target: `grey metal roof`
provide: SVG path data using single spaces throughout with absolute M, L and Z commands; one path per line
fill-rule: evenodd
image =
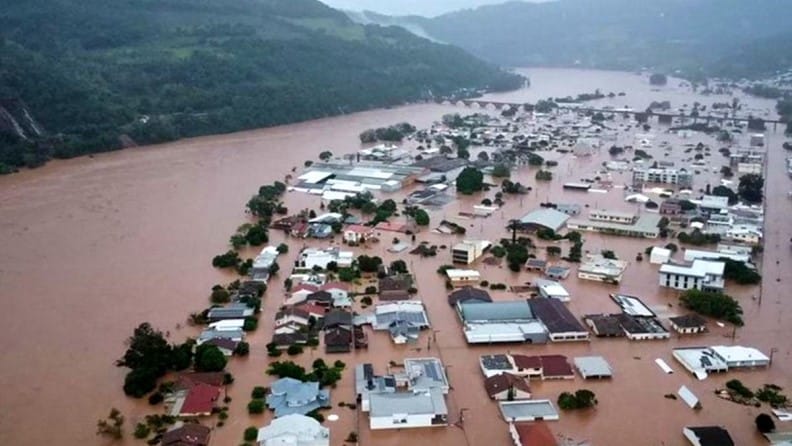
M 415 393 L 409 392 L 385 393 L 374 393 L 370 394 L 370 417 L 389 417 L 398 414 L 420 414 L 447 415 L 448 411 L 442 390 L 438 388 L 434 388 L 428 390 Z
M 569 218 L 569 215 L 551 208 L 540 208 L 530 212 L 521 218 L 520 221 L 523 224 L 529 224 L 542 226 L 556 231 L 563 227 L 566 222 Z
M 510 370 L 514 367 L 507 355 L 501 354 L 495 355 L 483 355 L 480 357 L 480 361 L 483 367 L 488 370 Z
M 544 324 L 550 333 L 581 332 L 588 332 L 572 313 L 566 307 L 563 302 L 556 299 L 548 298 L 531 299 L 529 303 L 532 311 Z
M 540 419 L 558 419 L 558 413 L 552 403 L 548 400 L 530 400 L 526 401 L 518 401 L 500 402 L 500 409 L 506 421 L 518 421 Z
M 320 390 L 317 382 L 304 382 L 291 378 L 282 378 L 272 383 L 271 392 L 266 398 L 267 406 L 274 410 L 276 417 L 292 414 L 305 414 L 321 407 L 328 407 L 330 403 L 328 390 Z
M 407 322 L 418 328 L 424 328 L 429 326 L 428 320 L 425 312 L 395 311 L 396 312 L 379 313 L 375 315 L 374 328 L 376 330 L 380 330 L 389 329 L 395 322 Z
M 479 302 L 458 303 L 464 322 L 493 322 L 533 320 L 534 316 L 528 303 L 524 300 L 517 300 L 515 301 L 504 301 L 483 303 Z
M 610 377 L 612 374 L 612 369 L 609 363 L 601 356 L 587 356 L 583 357 L 575 357 L 573 361 L 575 366 L 583 377 L 583 378 L 587 378 L 591 376 L 600 377 Z

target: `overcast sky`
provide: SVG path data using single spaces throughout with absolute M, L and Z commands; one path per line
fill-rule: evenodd
M 461 9 L 470 8 L 474 8 L 481 5 L 503 3 L 508 0 L 320 0 L 335 8 L 357 11 L 368 10 L 390 15 L 413 15 L 433 16 Z M 527 0 L 530 1 L 547 1 L 545 0 Z

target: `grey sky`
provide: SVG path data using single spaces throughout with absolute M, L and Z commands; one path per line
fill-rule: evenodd
M 357 11 L 368 10 L 390 15 L 412 15 L 433 16 L 461 9 L 470 8 L 474 8 L 481 5 L 503 3 L 508 0 L 319 0 L 335 8 Z M 527 0 L 534 2 L 547 0 Z

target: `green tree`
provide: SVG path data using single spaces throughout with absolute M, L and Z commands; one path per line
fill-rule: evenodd
M 247 406 L 248 412 L 250 414 L 262 414 L 265 408 L 265 404 L 264 400 L 258 399 L 254 399 L 249 402 Z
M 278 253 L 280 254 L 284 254 L 288 253 L 289 249 L 289 248 L 288 244 L 284 243 L 280 243 L 277 248 Z
M 108 437 L 115 440 L 120 440 L 123 436 L 123 426 L 125 419 L 118 409 L 112 408 L 107 418 L 98 420 L 97 423 L 97 435 Z
M 133 334 L 128 341 L 128 347 L 122 359 L 117 362 L 117 365 L 133 369 L 147 369 L 154 372 L 157 377 L 162 376 L 168 368 L 171 363 L 172 348 L 165 339 L 162 333 L 152 328 L 149 323 L 142 323 L 134 330 Z
M 252 426 L 245 429 L 243 436 L 244 441 L 248 442 L 252 442 L 256 441 L 258 434 L 258 429 Z
M 273 376 L 277 376 L 280 378 L 288 377 L 303 381 L 306 377 L 306 370 L 302 367 L 291 361 L 278 361 L 271 363 L 267 370 L 267 374 Z
M 682 306 L 693 311 L 709 316 L 723 319 L 738 326 L 742 326 L 743 322 L 742 317 L 743 311 L 738 301 L 730 296 L 717 292 L 710 292 L 693 289 L 684 292 L 680 297 L 680 302 Z
M 474 167 L 465 167 L 456 179 L 456 184 L 457 192 L 467 195 L 483 190 L 483 173 Z
M 156 388 L 159 375 L 155 369 L 145 368 L 137 368 L 132 370 L 126 375 L 123 387 L 123 390 L 126 395 L 136 398 L 141 398 L 152 391 Z
M 134 431 L 134 437 L 138 439 L 145 439 L 150 435 L 151 431 L 147 424 L 143 423 L 137 423 L 137 424 Z
M 299 345 L 294 344 L 296 345 L 290 345 L 287 350 L 287 354 L 290 356 L 295 356 L 300 354 L 303 353 L 303 348 Z
M 233 354 L 241 357 L 248 356 L 250 350 L 249 343 L 242 341 L 240 342 L 239 342 L 234 350 Z
M 219 372 L 224 370 L 227 362 L 226 358 L 220 350 L 219 348 L 213 345 L 203 344 L 196 348 L 195 355 L 195 369 L 199 372 Z
M 711 194 L 717 196 L 728 197 L 728 205 L 733 205 L 735 204 L 740 200 L 737 194 L 729 188 L 723 185 L 719 185 L 712 189 Z
M 492 172 L 492 176 L 496 178 L 506 178 L 510 177 L 510 170 L 508 166 L 502 163 L 497 163 L 493 168 Z
M 360 255 L 357 259 L 357 264 L 359 269 L 363 272 L 374 273 L 378 271 L 379 266 L 383 263 L 381 258 L 377 256 Z
M 428 226 L 430 223 L 430 218 L 428 214 L 425 210 L 421 209 L 419 209 L 415 211 L 414 219 L 416 224 L 420 226 Z
M 739 196 L 748 203 L 753 204 L 762 203 L 763 193 L 764 181 L 762 176 L 757 174 L 747 174 L 740 177 L 739 181 L 738 192 Z
M 325 150 L 327 151 L 323 151 L 319 154 L 319 158 L 320 160 L 325 162 L 331 159 L 333 156 L 332 152 Z
M 251 392 L 251 398 L 254 399 L 261 399 L 265 398 L 267 391 L 266 387 L 260 386 L 255 386 Z
M 769 415 L 765 413 L 760 413 L 755 419 L 755 423 L 757 428 L 759 432 L 763 434 L 770 433 L 774 431 L 776 427 L 773 418 Z

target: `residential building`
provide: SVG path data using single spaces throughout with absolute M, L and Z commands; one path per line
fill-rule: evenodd
M 412 392 L 398 392 L 370 393 L 369 398 L 369 426 L 371 430 L 431 427 L 440 427 L 448 425 L 448 410 L 442 390 L 435 388 Z
M 586 356 L 584 357 L 575 357 L 574 360 L 575 367 L 584 379 L 597 378 L 610 378 L 613 372 L 612 368 L 608 362 L 601 356 Z
M 535 422 L 509 422 L 509 430 L 514 446 L 559 446 L 558 442 L 553 434 L 544 422 L 539 421 Z
M 355 224 L 354 224 L 345 227 L 343 233 L 343 238 L 344 242 L 354 245 L 364 243 L 369 239 L 373 238 L 375 233 L 373 227 Z
M 537 343 L 547 343 L 547 333 L 543 324 L 535 318 L 527 302 L 523 300 L 484 303 L 457 303 L 457 310 L 463 323 L 463 330 L 468 343 L 518 342 Z
M 405 300 L 410 299 L 410 288 L 412 287 L 413 281 L 411 276 L 407 274 L 402 274 L 400 275 L 392 275 L 379 279 L 378 284 L 378 293 L 380 301 Z
M 324 427 L 314 418 L 299 414 L 291 414 L 272 420 L 270 424 L 259 429 L 256 442 L 258 446 L 330 446 L 330 433 L 329 429 Z
M 326 353 L 347 353 L 351 351 L 353 342 L 353 334 L 351 329 L 343 327 L 337 327 L 326 330 L 324 333 L 324 344 Z
M 537 289 L 539 296 L 546 299 L 554 299 L 563 302 L 568 302 L 572 299 L 569 293 L 559 282 L 542 279 L 538 279 L 534 281 L 534 283 Z
M 347 267 L 351 266 L 354 259 L 354 254 L 350 251 L 342 251 L 338 248 L 328 248 L 324 249 L 310 248 L 305 248 L 300 254 L 296 262 L 295 267 L 311 270 L 315 267 L 326 269 L 328 264 L 332 262 L 336 263 L 338 267 Z
M 742 243 L 750 245 L 761 245 L 763 237 L 763 232 L 761 228 L 755 225 L 747 224 L 741 225 L 733 225 L 725 232 L 724 237 L 727 241 Z
M 455 269 L 446 269 L 446 274 L 452 286 L 459 287 L 469 285 L 478 285 L 481 281 L 481 276 L 479 272 L 475 270 Z
M 266 282 L 269 278 L 270 274 L 270 270 L 275 263 L 279 254 L 276 247 L 269 246 L 264 248 L 254 260 L 252 268 L 250 270 L 251 279 L 254 281 Z
M 201 332 L 196 342 L 197 345 L 200 345 L 204 343 L 213 339 L 229 339 L 238 342 L 242 341 L 244 338 L 244 331 L 241 329 L 224 330 L 206 329 Z
M 704 426 L 700 427 L 683 427 L 683 434 L 692 446 L 734 446 L 735 443 L 726 429 L 716 426 Z
M 698 203 L 699 209 L 707 215 L 714 213 L 719 213 L 722 211 L 728 211 L 729 206 L 728 201 L 728 197 L 708 195 L 704 195 Z
M 663 248 L 655 246 L 652 249 L 650 253 L 650 260 L 649 260 L 651 264 L 659 264 L 661 265 L 669 262 L 671 258 L 672 254 L 671 249 Z
M 702 333 L 706 331 L 706 324 L 704 318 L 697 314 L 692 313 L 686 315 L 671 317 L 669 319 L 671 327 L 680 334 L 691 334 Z
M 668 199 L 663 201 L 660 205 L 659 210 L 660 215 L 662 215 L 670 217 L 679 215 L 683 213 L 682 207 L 680 201 L 675 199 Z
M 182 423 L 182 424 L 166 432 L 162 435 L 161 442 L 161 446 L 208 446 L 211 436 L 211 430 L 209 427 L 195 423 Z
M 169 415 L 184 418 L 206 416 L 211 415 L 213 410 L 216 406 L 222 390 L 220 386 L 209 384 L 202 382 L 193 382 L 187 387 L 178 389 L 170 396 L 165 401 L 170 404 Z
M 738 262 L 744 263 L 747 265 L 751 263 L 751 257 L 750 253 L 741 253 L 730 251 L 725 251 L 721 252 L 717 251 L 710 251 L 690 249 L 685 249 L 684 256 L 684 260 L 687 262 L 692 262 L 696 260 L 709 260 L 716 261 L 724 258 Z
M 757 349 L 740 346 L 713 346 L 709 347 L 688 347 L 673 349 L 672 356 L 690 372 L 700 379 L 704 379 L 708 373 L 717 372 L 727 372 L 730 368 L 757 367 L 764 367 L 769 366 L 770 362 L 769 358 Z
M 296 333 L 301 331 L 309 326 L 311 314 L 307 311 L 299 306 L 289 307 L 276 313 L 274 324 L 275 327 L 274 332 L 275 334 Z
M 714 355 L 726 363 L 728 367 L 732 368 L 745 367 L 762 367 L 769 366 L 770 362 L 770 358 L 765 355 L 760 351 L 754 348 L 733 345 L 731 346 L 712 346 L 710 348 Z
M 216 307 L 209 309 L 207 316 L 208 322 L 213 322 L 231 319 L 242 319 L 254 315 L 254 309 L 249 307 L 245 304 L 241 303 L 236 303 L 234 304 L 230 304 L 224 307 Z
M 479 258 L 492 246 L 491 242 L 484 240 L 466 240 L 453 246 L 451 251 L 452 253 L 452 263 L 465 264 L 470 264 L 474 262 Z
M 501 401 L 499 404 L 502 415 L 506 421 L 512 423 L 524 421 L 554 421 L 559 419 L 559 414 L 550 400 L 523 400 L 521 401 Z
M 267 406 L 274 411 L 275 417 L 279 417 L 294 414 L 300 414 L 304 415 L 314 410 L 325 407 L 330 407 L 330 396 L 328 390 L 319 388 L 319 383 L 314 381 L 304 382 L 289 377 L 279 379 L 273 382 L 270 388 L 270 392 L 266 398 Z
M 591 210 L 589 214 L 589 219 L 593 221 L 599 221 L 623 224 L 633 224 L 637 218 L 634 213 L 603 210 Z
M 548 266 L 545 270 L 545 275 L 549 278 L 555 280 L 562 280 L 567 278 L 569 274 L 570 268 L 558 265 Z
M 442 363 L 438 358 L 408 358 L 404 360 L 404 368 L 407 385 L 409 390 L 414 391 L 418 391 L 428 389 L 437 389 L 441 390 L 443 394 L 447 394 L 450 388 L 444 367 Z M 402 380 L 401 377 L 397 376 L 397 382 Z
M 524 378 L 510 373 L 502 373 L 500 374 L 491 376 L 486 378 L 484 382 L 485 389 L 490 398 L 498 401 L 509 400 L 514 400 L 531 399 L 530 387 Z
M 417 342 L 420 331 L 430 327 L 430 324 L 423 303 L 419 301 L 393 301 L 387 303 L 376 305 L 373 316 L 370 320 L 373 330 L 388 330 L 393 341 L 398 344 Z
M 716 261 L 694 260 L 692 264 L 688 266 L 669 264 L 662 265 L 659 272 L 659 285 L 680 290 L 697 289 L 707 291 L 722 291 L 725 285 L 724 276 L 725 263 Z
M 641 238 L 657 238 L 659 234 L 659 229 L 658 225 L 661 217 L 657 214 L 644 213 L 627 222 L 630 214 L 620 213 L 609 213 L 605 214 L 601 212 L 597 214 L 601 220 L 586 219 L 588 220 L 576 219 L 571 219 L 567 221 L 567 228 L 573 230 L 578 230 Z M 610 217 L 612 220 L 605 220 Z
M 608 259 L 600 255 L 588 255 L 584 261 L 578 268 L 578 278 L 583 279 L 615 284 L 620 283 L 629 262 L 616 259 Z
M 203 344 L 211 345 L 216 347 L 227 357 L 232 356 L 238 345 L 240 341 L 235 341 L 231 339 L 223 338 L 216 338 L 208 340 Z
M 646 183 L 656 183 L 677 185 L 682 188 L 691 188 L 693 179 L 693 173 L 683 168 L 678 169 L 672 168 L 637 168 L 633 170 L 633 185 L 640 186 Z
M 531 271 L 535 271 L 540 272 L 544 270 L 547 266 L 547 261 L 545 260 L 533 258 L 529 258 L 526 264 L 526 270 Z
M 538 298 L 529 300 L 530 307 L 534 315 L 542 322 L 546 329 L 550 340 L 554 342 L 573 341 L 589 341 L 589 333 L 566 307 L 562 301 L 550 298 Z

